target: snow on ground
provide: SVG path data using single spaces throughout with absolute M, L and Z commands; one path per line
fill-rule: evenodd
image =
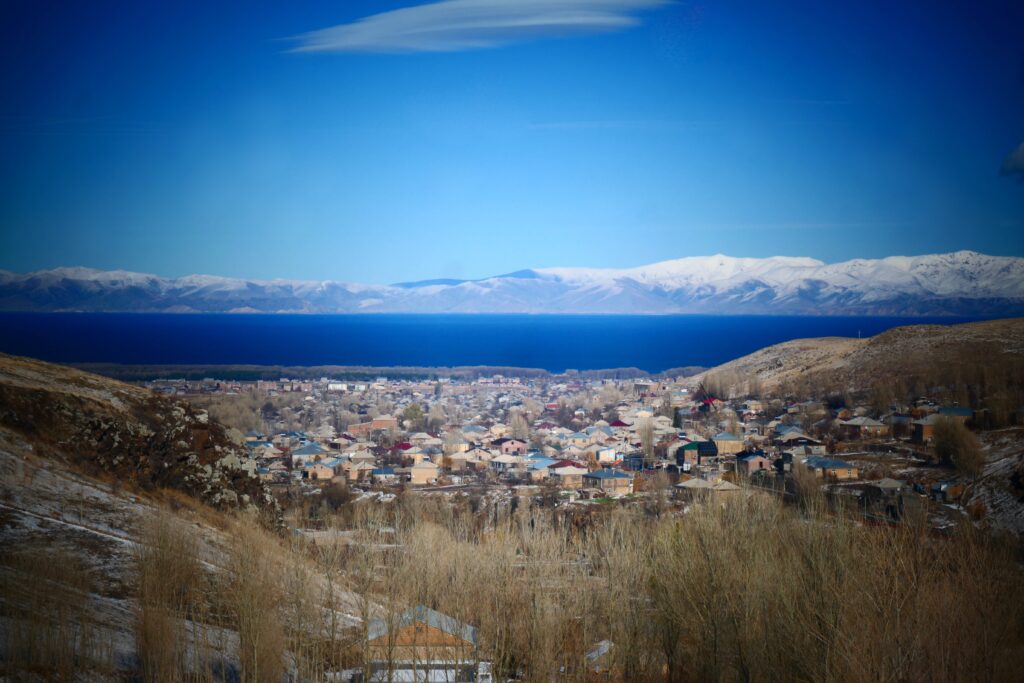
M 983 439 L 988 461 L 975 486 L 968 504 L 982 503 L 985 508 L 985 519 L 995 527 L 1009 530 L 1020 536 L 1024 536 L 1024 429 L 1016 428 L 987 433 Z
M 84 569 L 95 579 L 94 592 L 89 596 L 92 625 L 111 649 L 112 659 L 122 670 L 135 667 L 134 553 L 139 542 L 140 523 L 157 510 L 156 504 L 147 497 L 134 494 L 76 472 L 62 462 L 37 455 L 32 446 L 10 431 L 0 428 L 0 545 L 6 554 L 18 551 L 63 551 L 81 560 Z M 229 539 L 226 534 L 195 517 L 187 518 L 183 513 L 180 517 L 194 528 L 201 560 L 208 571 L 223 571 Z M 356 596 L 342 592 L 339 611 L 334 614 L 342 627 L 358 626 Z M 202 632 L 227 645 L 230 653 L 238 635 L 230 631 L 188 623 L 185 628 L 189 633 Z M 0 562 L 0 573 L 12 571 L 5 563 Z M 313 574 L 314 582 L 325 580 L 321 576 Z M 0 635 L 7 630 L 0 619 Z

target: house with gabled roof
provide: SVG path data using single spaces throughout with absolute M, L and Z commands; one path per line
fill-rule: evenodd
M 458 682 L 479 680 L 481 668 L 477 660 L 478 635 L 477 628 L 421 604 L 399 614 L 370 621 L 367 633 L 367 649 L 369 656 L 369 681 L 447 681 Z
M 736 462 L 736 466 L 737 472 L 749 476 L 758 471 L 772 471 L 772 466 L 771 461 L 766 457 L 763 451 L 743 452 L 737 455 Z
M 421 461 L 413 466 L 410 470 L 410 483 L 413 485 L 427 485 L 436 484 L 439 472 L 439 468 L 437 464 L 427 461 Z
M 299 467 L 325 454 L 325 449 L 315 442 L 311 442 L 303 446 L 291 451 L 290 456 L 294 467 Z
M 887 424 L 866 416 L 858 416 L 838 423 L 840 433 L 844 438 L 851 439 L 873 438 L 886 435 L 890 431 Z
M 565 460 L 561 463 L 557 463 L 549 469 L 551 476 L 561 489 L 569 490 L 580 489 L 583 485 L 583 476 L 587 474 L 589 470 L 570 464 L 564 464 Z
M 584 487 L 600 489 L 606 493 L 625 494 L 632 493 L 633 487 L 633 477 L 627 473 L 620 470 L 610 468 L 599 470 L 582 475 L 582 482 Z
M 736 435 L 728 432 L 722 432 L 715 435 L 712 440 L 714 443 L 719 454 L 724 455 L 734 454 L 743 450 L 743 439 Z
M 695 477 L 682 480 L 674 486 L 674 497 L 684 500 L 699 500 L 705 498 L 710 494 L 712 487 L 711 483 L 701 478 Z
M 490 447 L 499 449 L 503 455 L 525 455 L 528 449 L 528 443 L 520 439 L 510 438 L 499 438 L 490 443 Z

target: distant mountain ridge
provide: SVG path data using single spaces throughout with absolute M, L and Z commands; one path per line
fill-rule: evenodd
M 382 286 L 334 281 L 252 280 L 201 275 L 172 278 L 122 271 L 104 271 L 85 268 L 61 268 L 18 274 L 0 270 L 0 311 L 152 312 L 379 313 L 730 314 L 801 315 L 943 315 L 988 316 L 1024 315 L 1024 258 L 992 256 L 967 250 L 945 254 L 853 260 L 831 264 L 805 257 L 736 258 L 723 255 L 682 258 L 626 269 L 549 268 L 529 269 L 478 280 L 437 279 Z

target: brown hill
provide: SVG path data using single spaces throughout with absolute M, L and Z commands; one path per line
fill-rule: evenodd
M 884 385 L 896 392 L 928 393 L 934 387 L 969 386 L 976 395 L 967 398 L 979 400 L 1013 386 L 1018 390 L 1024 382 L 1024 319 L 1017 318 L 953 325 L 915 325 L 896 328 L 867 339 L 838 338 L 800 339 L 771 346 L 712 369 L 695 377 L 693 381 L 705 381 L 714 393 L 738 395 L 751 393 L 770 395 L 787 394 L 813 396 L 829 392 L 855 393 L 869 391 Z

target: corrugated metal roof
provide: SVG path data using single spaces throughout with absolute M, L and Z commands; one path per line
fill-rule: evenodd
M 632 478 L 627 474 L 617 470 L 610 469 L 606 470 L 600 470 L 583 475 L 587 478 L 606 479 L 624 478 L 627 479 Z
M 394 622 L 395 629 L 401 629 L 416 622 L 420 622 L 471 643 L 477 645 L 477 629 L 458 620 L 422 605 L 418 605 L 398 615 Z M 383 619 L 375 619 L 369 624 L 368 633 L 368 639 L 373 640 L 388 634 L 388 621 Z

